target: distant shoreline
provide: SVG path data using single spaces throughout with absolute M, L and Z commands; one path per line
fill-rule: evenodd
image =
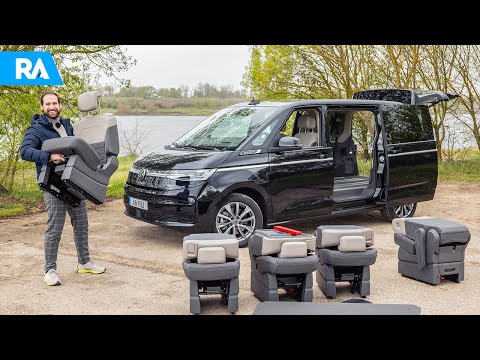
M 115 109 L 102 108 L 102 112 L 108 112 L 113 113 L 117 116 L 210 116 L 220 109 L 209 109 L 189 111 L 161 111 L 153 113 L 131 112 L 120 112 Z
M 132 97 L 127 98 L 111 96 L 112 97 L 105 97 L 102 101 L 103 104 L 102 109 L 103 112 L 109 112 L 121 116 L 160 116 L 164 115 L 187 116 L 208 116 L 228 106 L 235 104 L 244 102 L 249 100 L 242 98 L 171 98 L 147 99 Z

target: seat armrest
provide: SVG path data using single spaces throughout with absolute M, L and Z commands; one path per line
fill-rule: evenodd
M 100 158 L 94 149 L 83 139 L 79 137 L 72 136 L 51 139 L 44 141 L 42 145 L 42 150 L 51 153 L 58 153 L 63 155 L 67 157 L 77 154 L 83 159 L 86 165 L 95 171 L 100 160 Z
M 427 235 L 425 229 L 421 228 L 417 228 L 415 231 L 415 243 L 417 260 L 417 264 L 419 268 L 422 268 L 426 266 L 426 239 Z
M 409 254 L 416 255 L 415 244 L 415 242 L 406 236 L 400 233 L 394 233 L 394 240 L 395 244 L 399 245 L 402 249 L 409 253 Z
M 98 165 L 97 170 L 99 173 L 105 176 L 109 177 L 118 169 L 119 163 L 118 158 L 115 156 L 109 156 L 107 159 L 106 163 L 101 165 Z

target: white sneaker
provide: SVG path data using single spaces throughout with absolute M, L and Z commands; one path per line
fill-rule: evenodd
M 77 264 L 77 272 L 80 273 L 85 273 L 100 274 L 105 272 L 107 268 L 97 265 L 91 261 L 87 263 L 83 265 L 79 264 Z
M 46 274 L 45 272 L 44 281 L 45 283 L 50 286 L 54 286 L 61 285 L 61 282 L 56 273 L 56 270 L 54 269 L 50 269 Z

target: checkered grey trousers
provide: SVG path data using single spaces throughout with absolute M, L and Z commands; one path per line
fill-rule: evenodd
M 86 201 L 82 200 L 79 207 L 75 208 L 68 205 L 64 202 L 48 192 L 44 192 L 44 200 L 48 215 L 47 229 L 45 233 L 44 243 L 45 253 L 45 272 L 51 269 L 56 269 L 56 264 L 59 245 L 66 217 L 68 211 L 74 230 L 74 239 L 76 247 L 78 260 L 79 264 L 84 264 L 90 261 L 88 245 L 88 223 Z

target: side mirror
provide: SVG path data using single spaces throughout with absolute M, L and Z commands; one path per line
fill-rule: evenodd
M 269 152 L 273 153 L 277 153 L 295 150 L 299 150 L 302 149 L 303 145 L 299 139 L 295 137 L 289 136 L 284 136 L 286 137 L 282 137 L 279 141 L 279 146 L 277 147 L 273 147 L 269 148 Z
M 282 137 L 279 141 L 279 147 L 296 148 L 300 149 L 304 146 L 303 145 L 299 139 L 295 137 L 289 136 L 284 136 L 286 137 Z

